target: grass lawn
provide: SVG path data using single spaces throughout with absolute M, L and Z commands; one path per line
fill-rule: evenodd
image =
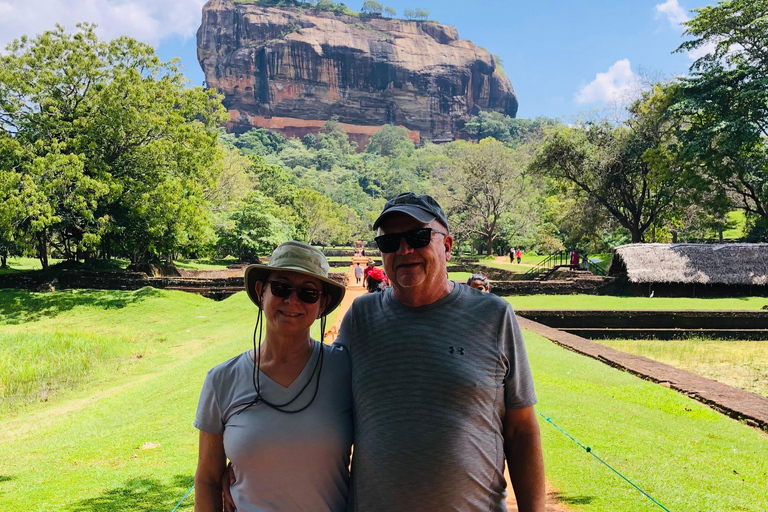
M 51 361 L 36 362 L 45 344 L 60 347 L 86 345 L 92 351 L 114 341 L 116 348 L 91 362 L 88 370 L 57 370 L 60 381 L 72 378 L 42 396 L 34 385 L 30 402 L 18 402 L 0 415 L 0 511 L 169 511 L 192 484 L 197 452 L 197 432 L 192 425 L 200 387 L 208 369 L 250 348 L 255 309 L 243 292 L 219 303 L 184 292 L 145 289 L 134 292 L 68 291 L 45 294 L 9 292 L 0 293 L 0 353 L 11 353 L 15 364 L 34 369 Z M 768 471 L 768 437 L 685 397 L 559 347 L 530 332 L 526 337 L 542 412 L 674 511 L 735 510 L 758 512 L 765 510 L 765 475 Z M 542 423 L 548 477 L 575 510 L 602 512 L 659 510 L 547 423 Z M 179 510 L 191 510 L 193 501 L 190 495 Z
M 472 273 L 466 272 L 452 272 L 448 271 L 448 278 L 453 281 L 456 281 L 462 283 L 466 283 L 467 279 L 472 275 Z
M 9 257 L 7 261 L 8 268 L 4 269 L 0 269 L 0 274 L 19 272 L 35 270 L 41 270 L 42 266 L 39 259 L 35 258 L 19 257 Z M 62 261 L 57 259 L 49 259 L 49 266 Z
M 768 303 L 768 297 L 707 298 L 670 298 L 656 297 L 652 298 L 628 296 L 619 297 L 615 296 L 581 295 L 520 295 L 503 297 L 517 309 L 562 309 L 585 310 L 589 309 L 600 310 L 742 310 L 751 310 L 760 309 Z
M 676 392 L 609 367 L 600 362 L 561 348 L 534 333 L 526 332 L 525 336 L 539 400 L 536 408 L 672 511 L 680 512 L 719 511 L 743 511 L 762 512 L 766 510 L 766 475 L 768 471 L 768 436 L 722 415 Z M 541 422 L 547 477 L 577 511 L 656 511 L 660 509 L 549 424 Z
M 640 355 L 737 387 L 768 397 L 768 341 L 746 340 L 717 340 L 696 338 L 673 340 L 593 340 L 624 352 Z
M 230 257 L 232 258 L 214 259 L 184 259 L 174 260 L 174 264 L 179 268 L 191 270 L 224 270 L 227 266 L 238 262 L 238 258 Z

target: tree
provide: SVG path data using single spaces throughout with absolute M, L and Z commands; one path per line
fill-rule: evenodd
M 570 181 L 599 203 L 614 218 L 631 233 L 632 242 L 642 242 L 646 231 L 674 214 L 675 210 L 683 205 L 689 192 L 672 134 L 674 126 L 665 116 L 674 95 L 667 89 L 657 86 L 632 105 L 629 110 L 630 118 L 624 126 L 613 126 L 606 123 L 588 123 L 574 127 L 559 126 L 550 131 L 539 149 L 531 166 L 532 171 Z
M 425 9 L 417 8 L 414 11 L 414 16 L 415 18 L 425 20 L 429 18 L 429 11 Z
M 387 157 L 392 156 L 409 155 L 413 153 L 414 145 L 409 136 L 409 132 L 407 128 L 387 124 L 384 126 L 371 137 L 365 151 L 368 153 L 374 153 Z
M 699 176 L 720 199 L 726 194 L 737 199 L 736 206 L 761 220 L 762 225 L 768 223 L 768 0 L 732 0 L 696 10 L 697 16 L 686 23 L 686 34 L 695 38 L 680 45 L 677 51 L 700 49 L 711 45 L 714 50 L 693 63 L 691 76 L 681 79 L 678 100 L 671 111 L 682 119 L 679 136 L 684 145 L 685 156 L 689 163 L 689 168 Z
M 98 41 L 93 25 L 83 24 L 76 35 L 67 34 L 60 26 L 31 40 L 25 37 L 10 44 L 7 53 L 0 58 L 0 133 L 15 140 L 24 155 L 16 170 L 24 175 L 24 182 L 48 203 L 52 214 L 42 214 L 49 221 L 31 220 L 18 225 L 26 234 L 35 238 L 42 264 L 47 267 L 47 255 L 51 244 L 70 258 L 91 257 L 99 251 L 108 256 L 114 246 L 135 260 L 177 251 L 205 231 L 208 221 L 202 190 L 213 185 L 220 167 L 216 126 L 226 117 L 218 95 L 200 88 L 187 88 L 187 81 L 174 62 L 162 63 L 149 46 L 124 36 L 109 42 Z M 48 211 L 40 205 L 38 212 Z
M 346 209 L 335 203 L 328 197 L 312 189 L 303 188 L 298 190 L 297 199 L 297 204 L 300 208 L 300 214 L 305 222 L 306 232 L 305 242 L 320 244 L 324 246 L 332 242 L 342 240 L 347 241 L 352 237 Z
M 453 161 L 451 166 L 438 173 L 436 177 L 445 187 L 444 197 L 452 214 L 461 216 L 467 233 L 483 237 L 488 255 L 492 254 L 494 241 L 499 235 L 500 222 L 503 216 L 514 209 L 525 212 L 519 207 L 524 204 L 527 196 L 528 184 L 524 174 L 527 163 L 524 152 L 509 149 L 501 142 L 491 138 L 486 138 L 476 144 L 462 141 L 451 143 L 448 151 Z
M 416 15 L 415 11 L 412 9 L 406 9 L 402 12 L 405 18 L 410 20 L 415 19 Z
M 281 243 L 294 237 L 292 226 L 294 221 L 292 213 L 285 208 L 280 206 L 273 200 L 259 191 L 251 191 L 242 201 L 237 209 L 230 215 L 227 223 L 219 231 L 219 252 L 223 254 L 236 254 L 239 260 L 245 262 L 258 261 L 258 254 L 268 254 Z
M 383 6 L 378 2 L 374 0 L 366 0 L 363 4 L 361 11 L 362 13 L 372 15 L 381 15 L 383 11 Z
M 384 10 L 387 16 L 395 18 L 397 14 L 396 11 L 396 10 L 391 7 L 387 6 Z

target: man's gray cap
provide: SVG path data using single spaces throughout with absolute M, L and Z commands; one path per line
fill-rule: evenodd
M 404 213 L 425 224 L 430 222 L 436 219 L 448 229 L 447 219 L 442 209 L 435 199 L 428 195 L 417 195 L 412 192 L 403 193 L 388 201 L 385 205 L 381 213 L 373 225 L 373 229 L 376 230 L 384 217 L 390 214 L 398 212 Z

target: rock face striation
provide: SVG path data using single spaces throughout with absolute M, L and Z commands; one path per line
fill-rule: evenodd
M 311 9 L 267 7 L 227 0 L 209 0 L 203 9 L 202 24 L 197 34 L 198 57 L 208 85 L 225 95 L 224 105 L 230 110 L 229 131 L 243 131 L 255 126 L 275 129 L 291 137 L 317 131 L 324 121 L 335 115 L 349 133 L 367 138 L 385 124 L 401 125 L 411 130 L 413 139 L 419 136 L 435 141 L 454 140 L 470 117 L 481 111 L 496 111 L 515 117 L 518 104 L 513 88 L 489 52 L 466 40 L 460 40 L 456 28 L 428 21 L 410 21 L 372 17 L 356 17 Z

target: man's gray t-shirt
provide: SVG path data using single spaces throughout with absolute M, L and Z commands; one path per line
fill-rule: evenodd
M 347 350 L 342 347 L 322 345 L 323 355 L 319 389 L 313 402 L 303 411 L 293 414 L 277 411 L 261 402 L 237 414 L 241 407 L 255 398 L 253 379 L 254 363 L 246 352 L 210 370 L 204 382 L 194 424 L 197 429 L 213 434 L 223 434 L 225 451 L 232 463 L 237 481 L 230 489 L 239 512 L 305 511 L 310 512 L 347 512 L 350 449 L 352 442 L 352 402 L 350 387 L 350 363 Z M 294 397 L 309 380 L 308 386 L 295 402 L 285 408 L 291 410 L 299 409 L 311 401 L 318 375 L 312 376 L 320 353 L 320 343 L 316 343 L 313 353 L 304 369 L 287 389 L 261 373 L 260 384 L 263 396 L 272 403 L 282 404 Z
M 350 348 L 355 425 L 355 440 L 350 498 L 350 511 L 385 512 L 505 511 L 503 420 L 506 409 L 524 408 L 537 403 L 520 327 L 510 305 L 499 297 L 456 284 L 450 294 L 437 302 L 423 307 L 408 308 L 395 299 L 391 289 L 357 298 L 345 317 L 336 343 Z

